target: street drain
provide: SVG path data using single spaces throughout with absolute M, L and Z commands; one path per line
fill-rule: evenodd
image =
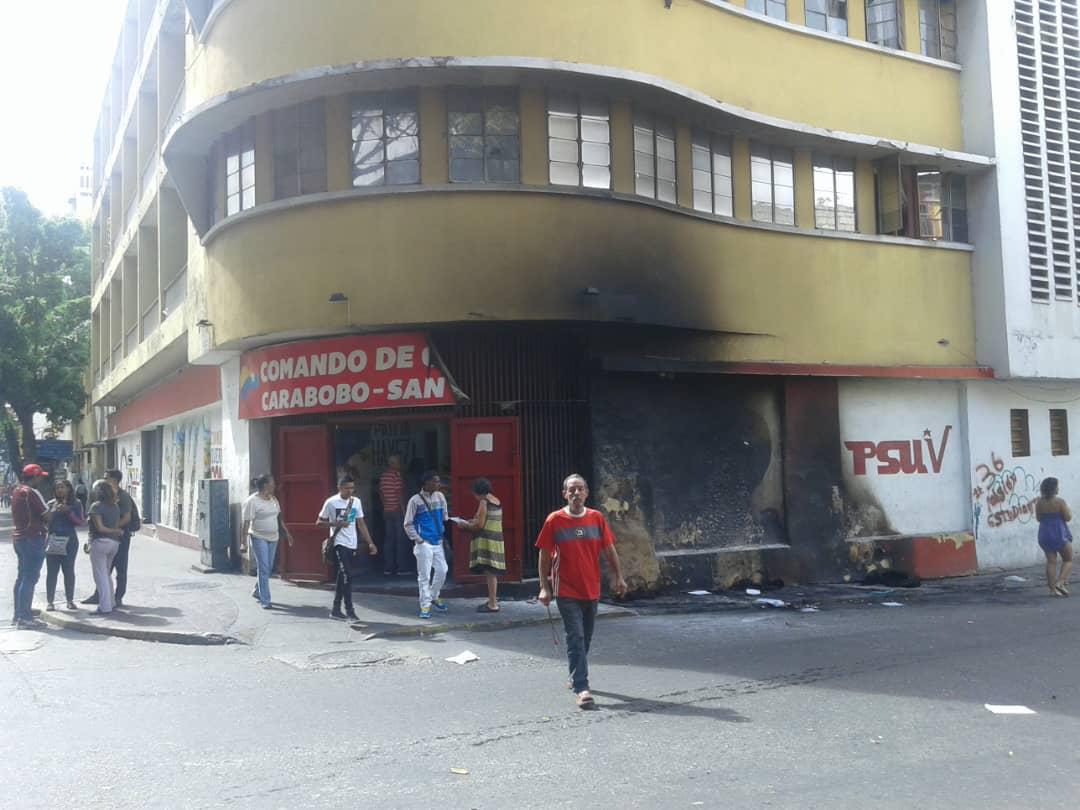
M 310 656 L 309 661 L 314 668 L 323 668 L 328 669 L 362 667 L 391 662 L 397 660 L 394 656 L 388 653 L 380 653 L 372 651 L 350 650 L 342 650 L 318 654 Z
M 221 588 L 221 583 L 197 581 L 191 581 L 189 582 L 180 582 L 164 584 L 160 586 L 162 590 L 183 591 L 200 591 Z

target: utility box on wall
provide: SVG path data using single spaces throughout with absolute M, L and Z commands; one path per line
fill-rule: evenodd
M 229 504 L 229 481 L 222 479 L 201 479 L 199 483 L 196 524 L 201 550 L 201 562 L 204 566 L 220 570 L 227 570 L 231 567 L 229 553 L 231 542 Z

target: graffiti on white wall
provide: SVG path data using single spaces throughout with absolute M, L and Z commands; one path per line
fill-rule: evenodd
M 1038 479 L 1021 466 L 1007 468 L 1005 462 L 992 451 L 989 463 L 981 463 L 975 467 L 974 479 L 977 483 L 972 491 L 973 521 L 977 538 L 981 523 L 982 514 L 986 515 L 986 528 L 993 530 L 1015 523 L 1022 525 L 1030 523 L 1035 519 L 1035 509 L 1039 494 Z
M 845 441 L 844 445 L 852 454 L 853 474 L 857 476 L 867 475 L 867 462 L 877 460 L 877 475 L 921 475 L 941 473 L 943 461 L 953 425 L 945 425 L 939 441 L 935 441 L 930 429 L 924 430 L 921 438 L 906 440 L 892 440 L 879 442 L 867 441 Z

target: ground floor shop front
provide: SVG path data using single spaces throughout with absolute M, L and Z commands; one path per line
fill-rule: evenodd
M 1069 387 L 994 381 L 978 369 L 937 380 L 870 376 L 874 370 L 836 369 L 826 378 L 810 368 L 689 366 L 611 353 L 611 336 L 559 325 L 487 325 L 276 343 L 213 366 L 189 369 L 144 397 L 185 409 L 169 414 L 134 401 L 112 415 L 117 462 L 162 537 L 200 544 L 199 481 L 227 479 L 233 554 L 239 546 L 239 508 L 255 475 L 273 472 L 295 546 L 280 546 L 278 568 L 285 576 L 303 581 L 328 577 L 319 552 L 324 532 L 313 523 L 341 475 L 353 477 L 371 533 L 382 548 L 387 522 L 400 519 L 382 505 L 377 484 L 393 455 L 400 460 L 408 496 L 418 490 L 423 470 L 438 471 L 453 515 L 468 517 L 475 511 L 472 482 L 487 477 L 503 502 L 508 581 L 536 576 L 534 539 L 547 514 L 561 505 L 561 481 L 573 471 L 590 478 L 593 502 L 613 523 L 629 582 L 640 591 L 667 585 L 729 585 L 745 581 L 834 580 L 892 568 L 924 576 L 950 575 L 990 566 L 1028 565 L 1037 560 L 1032 501 L 1042 476 L 1058 476 L 1066 499 L 1080 483 L 1070 440 L 1080 395 Z M 452 577 L 467 582 L 469 534 L 451 528 Z M 388 563 L 384 555 L 364 564 L 377 576 Z M 179 394 L 195 385 L 201 395 Z

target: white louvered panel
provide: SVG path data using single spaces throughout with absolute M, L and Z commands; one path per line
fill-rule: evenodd
M 1080 304 L 1080 253 L 1080 3 L 1076 0 L 1061 0 L 1061 23 L 1065 102 L 1066 135 L 1068 144 L 1068 161 L 1070 176 L 1070 196 L 1073 240 L 1071 253 L 1074 258 L 1074 278 L 1076 286 L 1076 301 Z
M 1015 12 L 1020 80 L 1021 108 L 1021 128 L 1024 164 L 1031 294 L 1034 301 L 1050 301 L 1050 258 L 1048 248 L 1048 233 L 1045 155 L 1043 145 L 1040 66 L 1035 6 L 1030 0 L 1015 0 Z
M 1059 0 L 1040 0 L 1038 12 L 1039 55 L 1041 67 L 1041 82 L 1044 142 L 1046 169 L 1046 184 L 1049 208 L 1050 254 L 1054 297 L 1060 300 L 1073 300 L 1074 291 L 1075 261 L 1073 255 L 1073 232 L 1071 218 L 1070 185 L 1064 99 L 1064 65 Z

